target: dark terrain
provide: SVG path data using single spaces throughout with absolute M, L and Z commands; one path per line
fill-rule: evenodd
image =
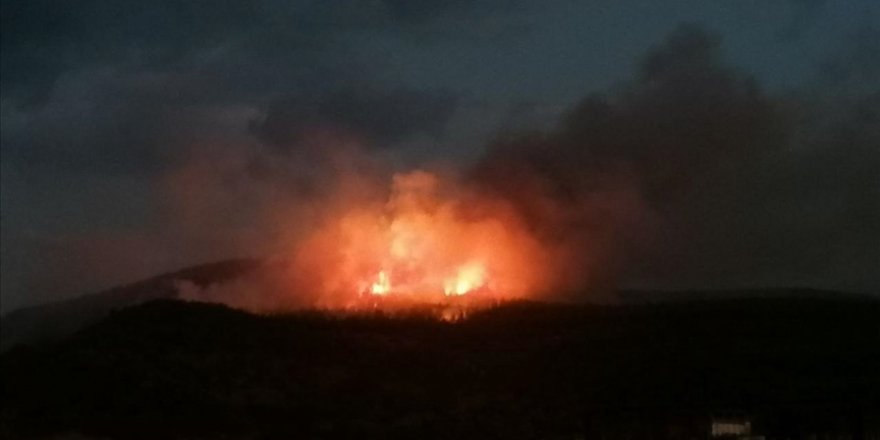
M 322 438 L 332 437 L 533 438 L 706 438 L 706 418 L 716 414 L 746 414 L 753 422 L 753 432 L 772 438 L 803 438 L 818 432 L 866 439 L 878 433 L 880 406 L 880 301 L 862 297 L 750 299 L 611 306 L 511 303 L 477 313 L 459 323 L 445 323 L 417 313 L 405 316 L 362 315 L 345 317 L 317 312 L 259 316 L 216 305 L 160 300 L 122 309 L 60 341 L 16 346 L 0 356 L 2 391 L 0 438 L 39 437 L 73 433 L 96 438 Z
M 176 281 L 187 281 L 202 287 L 246 276 L 271 264 L 259 259 L 235 259 L 192 267 L 103 291 L 52 303 L 18 309 L 4 315 L 0 324 L 0 350 L 5 350 L 17 344 L 30 344 L 54 341 L 70 335 L 78 330 L 103 318 L 113 310 L 157 299 L 172 299 L 177 297 Z

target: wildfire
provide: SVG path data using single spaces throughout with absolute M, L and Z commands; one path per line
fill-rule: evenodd
M 344 210 L 325 224 L 301 247 L 299 255 L 300 266 L 309 272 L 318 288 L 330 297 L 343 299 L 390 297 L 432 301 L 475 294 L 506 298 L 523 295 L 536 287 L 541 272 L 542 250 L 537 241 L 500 205 L 458 192 L 432 173 L 416 171 L 394 176 L 390 198 L 383 204 L 355 206 Z
M 480 264 L 469 264 L 459 268 L 455 277 L 448 279 L 444 282 L 444 293 L 447 295 L 462 295 L 483 287 L 486 282 L 485 267 Z
M 380 271 L 377 276 L 377 280 L 371 285 L 370 292 L 375 295 L 383 295 L 389 293 L 391 289 L 390 283 L 387 275 L 385 271 Z
M 458 268 L 453 275 L 443 279 L 443 293 L 447 296 L 459 296 L 482 289 L 487 288 L 486 270 L 484 265 L 477 263 L 471 263 Z M 404 293 L 392 286 L 391 280 L 386 270 L 380 270 L 376 276 L 374 281 L 369 285 L 368 294 L 383 296 L 393 292 Z M 406 280 L 401 280 L 403 287 L 413 283 Z M 431 289 L 431 285 L 426 285 L 427 289 Z

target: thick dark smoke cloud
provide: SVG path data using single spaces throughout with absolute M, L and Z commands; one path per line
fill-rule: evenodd
M 679 27 L 644 58 L 632 83 L 610 96 L 596 95 L 583 99 L 570 110 L 554 132 L 507 137 L 494 143 L 472 171 L 472 178 L 485 189 L 511 200 L 539 232 L 565 242 L 579 236 L 583 254 L 592 255 L 597 244 L 604 254 L 603 268 L 612 275 L 623 269 L 623 283 L 664 287 L 723 287 L 798 284 L 827 287 L 870 289 L 880 284 L 874 265 L 880 260 L 880 147 L 877 92 L 868 94 L 829 110 L 810 98 L 791 103 L 765 94 L 753 78 L 723 64 L 719 55 L 719 37 L 691 24 Z M 596 209 L 595 196 L 613 192 L 613 188 L 631 188 L 638 197 L 626 210 Z M 828 278 L 840 281 L 823 285 Z
M 683 0 L 656 7 L 639 2 L 552 2 L 545 4 L 500 0 L 472 2 L 345 1 L 178 2 L 2 0 L 0 103 L 2 159 L 2 309 L 99 289 L 189 264 L 260 253 L 285 222 L 263 216 L 270 207 L 306 206 L 334 189 L 326 180 L 337 170 L 372 170 L 441 159 L 466 168 L 487 149 L 468 177 L 483 189 L 510 199 L 544 237 L 591 249 L 571 254 L 581 268 L 608 268 L 608 282 L 654 286 L 806 285 L 877 290 L 877 252 L 877 112 L 880 77 L 876 2 L 865 0 L 795 0 L 756 7 L 749 2 L 718 6 Z M 683 19 L 705 23 L 725 39 L 692 26 L 681 28 L 646 56 L 623 85 L 630 63 Z M 548 127 L 558 118 L 557 128 L 528 134 L 506 133 L 487 146 L 485 141 L 501 127 Z M 324 157 L 340 145 L 357 155 Z M 82 271 L 101 266 L 86 278 Z

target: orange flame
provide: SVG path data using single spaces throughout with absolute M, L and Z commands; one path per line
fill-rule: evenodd
M 544 252 L 538 243 L 504 205 L 460 192 L 434 174 L 422 170 L 394 176 L 390 198 L 384 205 L 363 205 L 351 208 L 332 218 L 300 247 L 298 261 L 306 268 L 325 297 L 354 299 L 381 296 L 390 296 L 429 300 L 480 293 L 502 298 L 517 297 L 531 291 L 540 284 Z
M 444 285 L 444 293 L 447 295 L 462 295 L 483 287 L 486 282 L 485 269 L 484 265 L 477 263 L 472 263 L 458 268 L 457 273 L 454 277 L 445 280 Z
M 372 285 L 370 291 L 372 294 L 379 295 L 383 295 L 389 293 L 391 288 L 389 280 L 387 275 L 385 271 L 380 271 L 377 277 L 377 279 Z

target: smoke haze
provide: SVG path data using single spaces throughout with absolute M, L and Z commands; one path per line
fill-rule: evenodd
M 83 293 L 197 263 L 243 256 L 269 256 L 295 266 L 275 279 L 213 287 L 210 293 L 193 286 L 179 286 L 185 298 L 217 297 L 234 304 L 240 289 L 258 290 L 242 305 L 258 309 L 286 303 L 289 286 L 306 298 L 314 285 L 297 272 L 302 246 L 349 211 L 365 207 L 386 216 L 395 177 L 421 170 L 438 176 L 459 221 L 500 217 L 528 242 L 523 255 L 541 255 L 540 285 L 590 297 L 620 286 L 660 288 L 721 288 L 794 285 L 876 292 L 880 282 L 880 53 L 876 6 L 869 2 L 788 2 L 763 12 L 774 20 L 753 24 L 766 41 L 752 42 L 735 25 L 753 12 L 732 7 L 719 16 L 692 4 L 694 12 L 657 11 L 657 19 L 629 37 L 596 27 L 590 36 L 600 49 L 572 45 L 544 24 L 580 16 L 561 3 L 538 13 L 521 4 L 443 7 L 429 17 L 391 3 L 350 16 L 322 8 L 291 9 L 269 2 L 244 12 L 231 5 L 187 12 L 209 18 L 201 29 L 171 32 L 184 14 L 169 7 L 152 16 L 140 8 L 121 13 L 118 25 L 96 34 L 96 27 L 112 9 L 100 3 L 46 17 L 33 2 L 3 1 L 2 310 Z M 153 40 L 139 43 L 135 29 L 154 27 Z M 294 27 L 277 17 L 312 17 Z M 528 47 L 521 59 L 499 57 Z M 611 21 L 615 8 L 594 12 Z M 848 14 L 863 17 L 854 29 Z M 66 38 L 52 38 L 59 25 Z M 810 56 L 791 56 L 798 47 Z

